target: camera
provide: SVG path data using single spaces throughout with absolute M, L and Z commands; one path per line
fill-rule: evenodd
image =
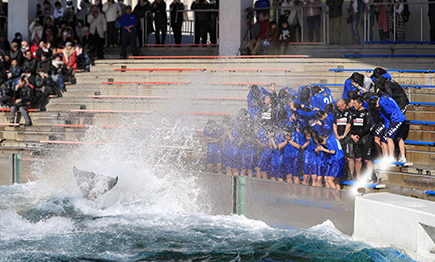
M 251 7 L 249 7 L 245 9 L 246 19 L 250 19 L 249 20 L 253 19 L 255 15 L 255 10 Z

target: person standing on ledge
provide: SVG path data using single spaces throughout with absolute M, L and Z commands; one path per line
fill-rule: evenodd
M 138 56 L 139 54 L 136 43 L 136 29 L 138 22 L 136 16 L 132 14 L 132 9 L 130 5 L 126 7 L 126 13 L 121 19 L 121 27 L 123 31 L 122 36 L 122 44 L 120 57 L 124 59 L 125 59 L 127 54 L 126 50 L 129 42 L 132 50 L 133 56 Z

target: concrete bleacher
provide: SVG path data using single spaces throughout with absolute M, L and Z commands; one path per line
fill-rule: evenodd
M 334 58 L 330 59 L 302 58 L 266 58 L 254 60 L 244 59 L 167 59 L 101 60 L 88 72 L 77 74 L 77 84 L 68 86 L 62 98 L 51 99 L 46 112 L 31 112 L 34 127 L 18 127 L 0 126 L 4 140 L 0 146 L 1 153 L 6 154 L 13 152 L 28 155 L 29 162 L 33 159 L 43 159 L 45 151 L 58 147 L 67 146 L 61 141 L 80 142 L 106 142 L 104 141 L 86 141 L 87 128 L 98 126 L 108 131 L 116 129 L 120 124 L 121 119 L 127 115 L 134 118 L 138 115 L 163 115 L 189 119 L 189 123 L 198 140 L 202 139 L 202 129 L 210 118 L 221 122 L 223 115 L 236 114 L 239 109 L 246 106 L 247 82 L 256 83 L 274 83 L 277 91 L 283 87 L 288 86 L 296 89 L 300 86 L 313 83 L 330 84 L 334 99 L 341 97 L 342 91 L 342 83 L 350 76 L 351 72 L 333 72 L 328 69 L 335 68 L 365 69 L 380 66 L 387 68 L 399 68 L 396 60 L 386 58 L 374 63 L 369 59 L 357 59 Z M 394 167 L 389 174 L 391 183 L 401 184 L 392 176 L 410 176 L 418 174 L 435 175 L 435 148 L 431 145 L 408 142 L 407 147 L 407 160 L 415 164 L 411 167 Z M 435 102 L 435 88 L 407 88 L 412 102 L 422 103 L 409 106 L 407 119 L 418 121 L 432 121 L 435 117 L 435 106 L 426 104 Z M 402 85 L 433 85 L 433 73 L 403 72 L 392 71 L 391 76 Z M 435 141 L 435 125 L 411 123 L 408 141 Z M 431 59 L 420 58 L 417 64 L 414 58 L 404 58 L 399 67 L 420 70 L 432 68 L 433 63 Z M 0 123 L 9 123 L 9 112 L 0 112 Z M 205 148 L 192 153 L 192 157 L 204 158 Z M 164 68 L 186 70 L 151 70 Z M 178 82 L 179 84 L 165 84 L 161 82 Z M 143 71 L 124 69 L 145 69 L 150 69 Z M 141 82 L 150 84 L 136 84 L 131 82 Z M 193 71 L 187 69 L 207 69 Z M 259 68 L 271 69 L 259 71 Z M 122 81 L 126 84 L 114 84 Z

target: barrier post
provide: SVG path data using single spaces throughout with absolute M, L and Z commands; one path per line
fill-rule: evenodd
M 236 189 L 237 189 L 237 193 L 236 191 L 237 197 L 237 214 L 240 215 L 245 215 L 246 211 L 245 213 L 246 190 L 245 191 L 246 183 L 246 177 L 244 176 L 237 176 L 236 178 L 238 181 Z
M 14 154 L 14 153 L 10 155 L 10 184 L 21 183 L 21 154 Z

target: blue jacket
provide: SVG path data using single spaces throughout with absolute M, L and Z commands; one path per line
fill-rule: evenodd
M 329 104 L 333 103 L 333 100 L 330 89 L 329 88 L 325 88 L 325 90 L 311 97 L 311 107 L 314 108 L 318 108 L 323 111 L 324 110 L 326 105 Z
M 379 98 L 379 103 L 381 115 L 384 119 L 385 123 L 385 127 L 388 127 L 390 124 L 390 122 L 402 122 L 406 120 L 406 118 L 397 104 L 394 99 L 393 99 L 389 96 L 385 95 Z
M 352 85 L 352 81 L 349 79 L 347 79 L 344 84 L 344 88 L 343 92 L 342 99 L 348 99 L 348 92 L 351 91 L 357 91 L 358 93 L 358 89 L 356 88 Z
M 344 158 L 344 152 L 340 143 L 334 136 L 330 136 L 332 137 L 328 137 L 326 141 L 328 149 L 329 150 L 333 150 L 336 152 L 333 154 L 331 154 L 329 160 L 332 161 L 336 160 L 340 160 Z
M 121 24 L 121 29 L 122 27 L 124 32 L 129 32 L 123 27 L 126 26 L 134 25 L 134 27 L 130 28 L 131 32 L 136 32 L 136 28 L 138 23 L 138 21 L 135 15 L 131 14 L 124 14 L 126 15 L 122 16 L 120 24 Z

